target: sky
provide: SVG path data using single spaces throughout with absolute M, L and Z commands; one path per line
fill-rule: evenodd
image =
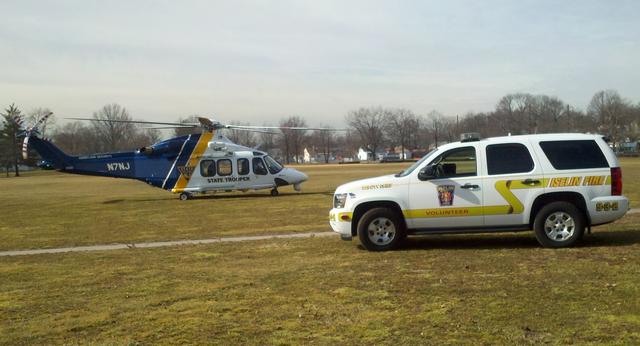
M 501 96 L 516 92 L 551 95 L 584 110 L 594 93 L 603 89 L 613 89 L 634 102 L 640 101 L 640 1 L 305 1 L 70 1 L 3 0 L 0 5 L 0 106 L 13 103 L 26 112 L 38 107 L 49 107 L 57 117 L 87 117 L 107 103 L 116 102 L 126 107 L 135 119 L 170 121 L 196 113 L 226 122 L 239 121 L 255 124 L 277 124 L 284 116 L 301 115 L 309 125 L 344 126 L 347 112 L 367 106 L 403 107 L 422 115 L 434 110 L 449 116 L 492 110 Z

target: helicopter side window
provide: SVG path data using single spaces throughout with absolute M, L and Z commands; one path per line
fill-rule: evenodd
M 262 159 L 258 157 L 259 158 L 253 158 L 252 162 L 253 166 L 253 172 L 257 175 L 267 175 L 267 170 Z
M 216 172 L 216 168 L 215 161 L 211 160 L 202 160 L 200 164 L 200 173 L 202 177 L 210 177 L 215 176 Z
M 264 159 L 270 173 L 272 174 L 276 174 L 282 170 L 283 169 L 282 165 L 275 160 L 269 156 L 265 156 Z
M 248 159 L 244 158 L 241 158 L 237 160 L 237 164 L 238 174 L 241 175 L 245 175 L 249 174 L 250 170 L 249 163 Z
M 231 160 L 227 159 L 222 159 L 217 161 L 218 169 L 217 171 L 219 176 L 228 176 L 232 174 L 232 164 Z

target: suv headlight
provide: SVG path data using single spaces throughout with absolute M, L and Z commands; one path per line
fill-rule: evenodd
M 334 208 L 343 208 L 345 205 L 348 194 L 346 193 L 343 193 L 339 194 L 335 194 L 334 197 Z

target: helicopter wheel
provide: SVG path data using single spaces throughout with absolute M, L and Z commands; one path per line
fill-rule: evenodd
M 180 200 L 185 201 L 192 198 L 191 194 L 184 192 L 179 195 Z
M 279 193 L 277 189 L 275 188 L 271 190 L 271 196 L 273 196 L 274 197 L 279 195 Z

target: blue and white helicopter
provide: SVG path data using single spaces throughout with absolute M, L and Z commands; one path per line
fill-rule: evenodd
M 221 134 L 221 129 L 233 129 L 249 131 L 276 133 L 270 129 L 291 130 L 336 130 L 319 128 L 247 126 L 239 125 L 228 125 L 203 117 L 198 118 L 198 123 L 170 123 L 139 121 L 110 120 L 116 122 L 162 125 L 166 128 L 201 128 L 202 132 L 173 138 L 133 151 L 95 154 L 80 156 L 71 156 L 64 153 L 49 140 L 39 136 L 38 128 L 50 114 L 35 122 L 34 125 L 24 130 L 23 155 L 26 160 L 30 147 L 59 171 L 68 173 L 134 179 L 179 194 L 180 200 L 188 200 L 196 194 L 211 192 L 223 192 L 271 189 L 271 196 L 278 196 L 278 187 L 292 185 L 296 191 L 300 191 L 302 183 L 308 179 L 307 175 L 293 168 L 286 168 L 265 152 L 233 143 Z M 103 121 L 94 119 L 72 118 L 78 120 Z

